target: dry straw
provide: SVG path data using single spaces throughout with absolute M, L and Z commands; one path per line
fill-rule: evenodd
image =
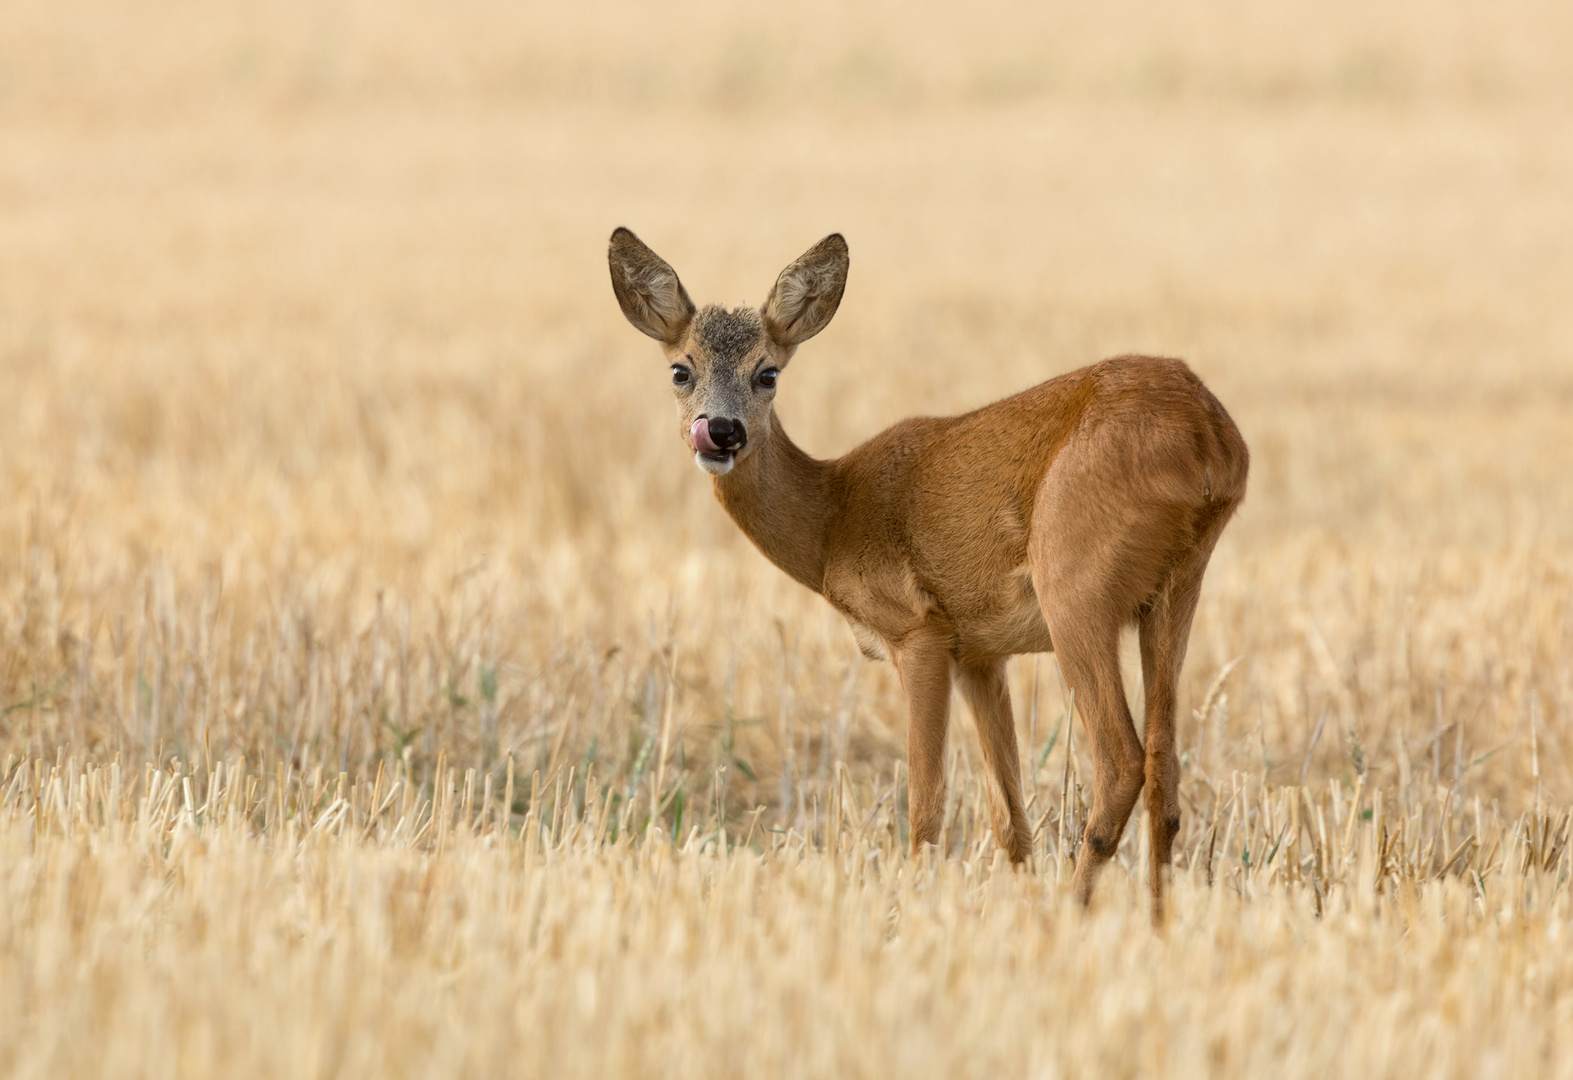
M 10 869 L 0 932 L 0 995 L 13 1006 L 0 1038 L 0 1059 L 9 1075 L 454 1075 L 878 1075 L 895 1066 L 924 1077 L 975 1073 L 1169 1075 L 1270 1070 L 1277 1075 L 1472 1075 L 1490 1063 L 1510 1074 L 1559 1072 L 1558 1035 L 1569 977 L 1569 813 L 1543 812 L 1508 820 L 1443 796 L 1390 821 L 1355 789 L 1276 787 L 1234 773 L 1221 823 L 1197 820 L 1180 855 L 1169 925 L 1158 933 L 1146 922 L 1139 868 L 1113 872 L 1095 910 L 1084 914 L 1068 895 L 1071 854 L 1046 839 L 1028 871 L 1011 871 L 983 838 L 946 860 L 910 861 L 899 839 L 892 792 L 839 775 L 822 827 L 752 842 L 716 814 L 695 822 L 677 844 L 657 830 L 617 830 L 608 787 L 553 776 L 551 811 L 459 799 L 450 774 L 424 784 L 402 764 L 383 777 L 256 772 L 242 759 L 141 770 L 31 758 L 9 763 L 0 792 L 0 848 Z

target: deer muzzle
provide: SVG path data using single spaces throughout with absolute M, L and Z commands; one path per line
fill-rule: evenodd
M 696 452 L 719 459 L 730 455 L 743 447 L 747 442 L 746 428 L 743 421 L 724 418 L 715 418 L 702 416 L 693 423 L 690 430 L 690 442 Z

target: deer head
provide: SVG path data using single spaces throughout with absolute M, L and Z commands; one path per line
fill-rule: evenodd
M 725 475 L 753 454 L 772 429 L 770 421 L 777 381 L 800 343 L 820 332 L 835 314 L 844 290 L 849 264 L 847 244 L 838 233 L 826 237 L 781 272 L 761 308 L 708 306 L 697 310 L 672 267 L 624 227 L 611 235 L 608 256 L 613 288 L 625 316 L 637 329 L 661 342 L 671 369 L 681 433 L 699 468 L 715 477 Z

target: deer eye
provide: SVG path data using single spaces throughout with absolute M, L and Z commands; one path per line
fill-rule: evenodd
M 760 387 L 766 389 L 775 389 L 779 372 L 777 368 L 769 367 L 758 373 L 756 380 Z
M 692 378 L 692 373 L 688 368 L 680 364 L 672 365 L 672 380 L 675 385 L 681 386 L 689 384 Z

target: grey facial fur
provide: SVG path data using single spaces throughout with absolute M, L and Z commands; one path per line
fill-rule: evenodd
M 741 357 L 761 343 L 765 334 L 758 310 L 750 308 L 725 309 L 718 306 L 707 306 L 697 314 L 693 331 L 694 335 L 700 345 L 716 360 L 731 360 Z

